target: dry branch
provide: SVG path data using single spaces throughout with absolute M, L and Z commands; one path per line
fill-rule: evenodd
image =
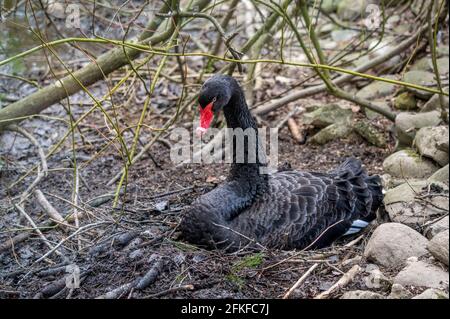
M 5 129 L 9 125 L 20 121 L 28 117 L 39 113 L 48 107 L 92 84 L 102 79 L 109 74 L 127 64 L 139 56 L 140 51 L 134 48 L 127 48 L 117 47 L 101 55 L 94 61 L 82 68 L 48 86 L 16 102 L 11 104 L 0 110 L 0 131 Z M 174 23 L 169 23 L 169 27 L 161 33 L 154 34 L 163 21 L 160 17 L 156 16 L 148 25 L 145 32 L 142 33 L 139 38 L 139 43 L 152 46 L 162 42 L 170 38 L 175 30 Z M 198 0 L 195 5 L 201 10 L 209 3 L 209 0 Z M 166 4 L 158 11 L 162 14 L 166 13 L 170 10 Z
M 334 284 L 327 290 L 316 296 L 314 299 L 324 299 L 328 298 L 331 294 L 349 284 L 361 270 L 361 268 L 359 265 L 355 265 L 346 273 Z
M 319 265 L 319 263 L 316 263 L 312 265 L 299 279 L 285 294 L 282 299 L 287 299 L 291 295 L 293 291 L 299 287 L 306 279 Z
M 320 93 L 325 92 L 328 87 L 324 84 L 323 84 L 294 92 L 282 98 L 260 106 L 254 109 L 252 113 L 259 115 L 265 114 L 271 112 L 279 107 L 287 105 L 287 104 L 302 98 L 308 97 Z M 411 47 L 423 33 L 427 30 L 427 26 L 424 26 L 412 36 L 402 42 L 397 46 L 388 51 L 384 54 L 365 63 L 351 71 L 362 73 L 367 71 L 383 63 L 401 53 Z M 354 76 L 350 74 L 345 74 L 338 77 L 331 82 L 335 85 L 343 84 L 352 79 Z
M 66 226 L 64 227 L 69 226 L 65 223 L 64 219 L 60 213 L 56 210 L 39 189 L 36 189 L 34 193 L 35 193 L 36 199 L 39 204 L 43 210 L 51 219 L 53 221 L 57 223 Z

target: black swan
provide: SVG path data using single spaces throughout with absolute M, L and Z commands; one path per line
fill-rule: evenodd
M 327 173 L 309 172 L 290 170 L 268 174 L 262 174 L 260 168 L 265 166 L 265 159 L 258 152 L 258 144 L 253 148 L 246 142 L 244 162 L 233 160 L 228 178 L 223 184 L 196 199 L 185 212 L 180 224 L 181 238 L 191 243 L 208 248 L 218 248 L 233 251 L 256 244 L 269 248 L 292 249 L 315 249 L 327 246 L 342 235 L 356 232 L 374 219 L 383 197 L 380 177 L 367 175 L 359 160 L 349 157 L 337 168 Z M 252 128 L 257 134 L 257 125 L 249 110 L 242 89 L 233 77 L 222 75 L 215 75 L 203 84 L 198 100 L 200 105 L 200 130 L 204 131 L 209 127 L 214 115 L 223 110 L 228 127 L 245 129 Z M 247 160 L 251 152 L 256 152 L 256 161 L 251 162 Z M 233 139 L 233 148 L 237 140 Z

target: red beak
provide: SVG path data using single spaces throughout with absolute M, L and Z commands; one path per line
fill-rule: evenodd
M 200 106 L 200 125 L 201 126 L 197 127 L 197 131 L 200 135 L 206 132 L 207 130 L 210 126 L 214 115 L 212 110 L 213 102 L 210 102 L 203 110 Z

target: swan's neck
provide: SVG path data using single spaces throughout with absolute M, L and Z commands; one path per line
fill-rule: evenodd
M 228 104 L 224 108 L 224 112 L 228 127 L 233 129 L 231 133 L 234 135 L 230 138 L 233 157 L 229 176 L 229 180 L 233 180 L 237 181 L 246 188 L 249 196 L 253 197 L 265 191 L 267 187 L 267 175 L 260 169 L 266 166 L 265 154 L 259 152 L 260 144 L 257 125 L 248 108 L 243 91 L 237 84 L 232 92 L 234 92 Z

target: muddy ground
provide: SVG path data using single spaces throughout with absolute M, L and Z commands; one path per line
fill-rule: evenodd
M 367 229 L 357 242 L 352 242 L 356 237 L 348 237 L 325 249 L 309 252 L 269 250 L 256 251 L 244 250 L 231 254 L 220 251 L 208 251 L 178 241 L 177 227 L 183 210 L 196 197 L 210 190 L 223 180 L 227 172 L 227 164 L 202 165 L 189 163 L 176 168 L 170 160 L 166 132 L 129 171 L 126 192 L 120 196 L 115 208 L 111 194 L 115 192 L 117 183 L 107 187 L 108 181 L 124 167 L 124 159 L 117 141 L 110 142 L 116 134 L 98 109 L 81 122 L 73 137 L 69 136 L 55 154 L 48 158 L 49 173 L 36 186 L 61 215 L 68 216 L 76 211 L 80 214 L 78 231 L 74 227 L 55 227 L 36 200 L 35 193 L 25 191 L 36 177 L 36 170 L 30 170 L 40 162 L 36 149 L 29 141 L 16 133 L 4 132 L 0 141 L 0 298 L 93 298 L 104 296 L 118 298 L 280 298 L 316 262 L 319 266 L 290 298 L 311 298 L 327 289 L 355 264 L 365 267 L 366 261 L 360 258 L 372 228 Z M 385 148 L 373 147 L 356 135 L 320 146 L 296 143 L 285 125 L 279 134 L 279 166 L 302 170 L 323 171 L 331 169 L 349 156 L 360 158 L 370 173 L 382 173 L 382 161 L 395 148 L 389 121 L 378 118 L 371 122 L 383 131 L 389 143 Z M 47 154 L 62 138 L 69 126 L 68 107 L 76 120 L 93 105 L 87 94 L 80 93 L 71 97 L 71 104 L 54 105 L 39 116 L 22 122 L 22 126 L 35 137 Z M 267 101 L 311 75 L 314 71 L 276 66 L 266 66 L 258 71 L 261 85 L 252 93 L 256 104 Z M 114 94 L 114 107 L 109 103 L 103 103 L 107 113 L 119 119 L 121 128 L 137 123 L 146 93 L 139 80 L 135 77 Z M 182 85 L 164 79 L 156 87 L 151 109 L 144 123 L 149 126 L 160 127 L 174 114 Z M 47 57 L 39 55 L 16 66 L 44 86 L 53 82 L 53 76 L 63 76 L 66 71 L 59 65 L 49 71 Z M 274 126 L 294 108 L 336 102 L 357 112 L 355 105 L 335 100 L 324 94 L 289 104 L 262 118 L 260 124 Z M 25 96 L 36 89 L 27 82 L 1 78 L 6 104 Z M 57 246 L 59 254 L 49 248 L 13 205 L 25 193 L 24 210 L 33 220 L 51 246 Z M 90 60 L 73 47 L 66 46 L 59 52 L 74 69 L 83 65 Z M 123 70 L 111 75 L 107 81 L 88 88 L 98 99 L 124 75 Z M 191 128 L 196 111 L 195 105 L 182 114 L 175 125 Z M 80 272 L 80 288 L 65 287 L 69 268 Z M 148 127 L 143 127 L 138 150 L 152 139 L 155 133 Z M 204 64 L 202 59 L 192 58 L 187 61 L 191 73 L 196 74 Z M 75 161 L 79 172 L 78 203 L 73 202 Z M 363 271 L 345 290 L 357 289 L 364 286 Z M 200 86 L 194 75 L 186 92 L 192 97 Z M 204 40 L 215 39 L 215 32 L 211 29 L 202 34 Z M 123 134 L 127 145 L 132 144 L 133 134 L 128 131 Z M 105 46 L 97 46 L 89 51 L 95 55 L 106 50 Z M 142 75 L 148 86 L 152 77 L 150 70 Z M 16 48 L 5 57 L 34 46 L 32 42 L 25 48 Z M 29 237 L 11 245 L 11 239 L 25 235 Z M 177 70 L 177 63 L 172 59 L 166 69 Z M 103 31 L 109 24 L 98 21 L 98 28 Z M 161 59 L 157 58 L 149 65 L 155 69 Z M 239 47 L 245 40 L 238 37 L 234 43 Z M 298 54 L 299 49 L 291 49 L 291 55 Z M 344 289 L 330 297 L 340 297 Z M 14 35 L 2 35 L 12 41 Z M 215 63 L 215 71 L 224 64 Z M 270 56 L 270 52 L 265 50 L 262 56 Z M 122 29 L 113 25 L 119 35 Z M 318 80 L 312 78 L 305 86 Z M 294 118 L 301 122 L 301 114 Z
M 157 142 L 148 155 L 131 168 L 126 194 L 118 208 L 112 208 L 112 199 L 97 207 L 88 205 L 98 196 L 114 192 L 115 186 L 106 186 L 107 181 L 122 168 L 123 162 L 113 149 L 85 166 L 96 149 L 95 145 L 78 149 L 77 164 L 82 166 L 79 192 L 80 202 L 78 208 L 88 215 L 80 221 L 80 225 L 95 225 L 79 235 L 80 245 L 75 236 L 64 242 L 61 251 L 67 260 L 53 253 L 44 260 L 34 263 L 50 249 L 34 233 L 25 241 L 0 253 L 1 272 L 0 293 L 4 298 L 34 297 L 55 298 L 91 298 L 98 297 L 122 285 L 134 282 L 152 269 L 154 277 L 148 287 L 141 290 L 125 290 L 116 296 L 122 298 L 277 298 L 283 295 L 313 263 L 320 262 L 319 267 L 291 297 L 298 298 L 310 298 L 327 289 L 347 271 L 358 259 L 370 234 L 369 229 L 360 241 L 351 247 L 344 246 L 356 237 L 346 238 L 327 249 L 307 252 L 287 251 L 241 251 L 231 255 L 220 251 L 206 251 L 178 241 L 176 230 L 183 208 L 199 195 L 210 190 L 225 177 L 228 169 L 226 164 L 186 164 L 177 168 L 171 163 L 168 146 Z M 382 149 L 371 146 L 357 136 L 319 146 L 308 143 L 301 145 L 295 141 L 285 127 L 279 135 L 279 164 L 302 170 L 324 171 L 332 168 L 348 156 L 360 158 L 370 173 L 381 173 L 381 163 L 390 152 L 389 148 Z M 26 227 L 30 231 L 26 222 L 18 219 L 17 211 L 9 209 L 10 200 L 19 194 L 31 180 L 33 176 L 9 190 L 5 191 L 30 166 L 19 167 L 20 162 L 38 163 L 31 146 L 29 152 L 5 153 L 8 170 L 2 171 L 2 211 L 0 242 L 4 243 L 19 232 L 13 231 L 14 227 Z M 41 181 L 38 187 L 59 211 L 65 216 L 74 210 L 69 203 L 73 189 L 73 172 L 70 151 L 63 156 L 53 156 L 48 167 L 60 169 L 50 171 L 48 176 Z M 60 285 L 67 275 L 65 264 L 73 264 L 80 268 L 82 281 L 79 289 L 71 290 Z M 33 198 L 25 207 L 38 225 L 44 224 L 48 218 Z M 70 234 L 58 229 L 44 230 L 46 238 L 55 245 Z M 16 145 L 28 142 L 20 136 L 14 135 Z M 361 279 L 356 279 L 349 289 L 364 285 Z M 270 116 L 276 120 L 284 115 L 278 114 Z M 365 260 L 359 262 L 363 267 Z

